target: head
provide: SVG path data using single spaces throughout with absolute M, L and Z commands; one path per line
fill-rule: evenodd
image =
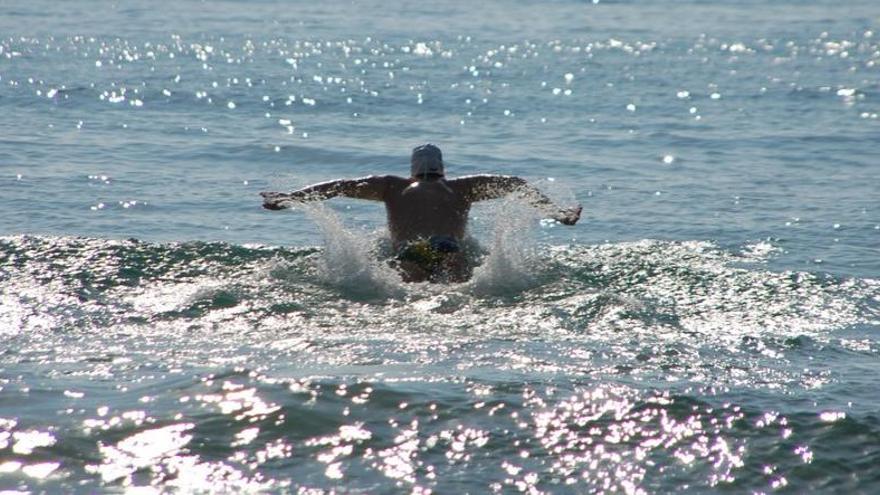
M 441 152 L 439 148 L 432 144 L 424 144 L 413 149 L 411 159 L 411 177 L 418 179 L 439 178 L 445 175 Z

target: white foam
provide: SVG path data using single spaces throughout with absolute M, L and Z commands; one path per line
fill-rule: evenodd
M 318 265 L 319 276 L 325 282 L 356 294 L 384 297 L 398 296 L 402 293 L 401 279 L 393 269 L 382 262 L 381 257 L 376 253 L 379 242 L 376 234 L 368 233 L 356 233 L 347 229 L 334 211 L 321 203 L 302 204 L 302 210 L 319 226 L 323 239 L 323 248 Z
M 512 196 L 488 207 L 490 220 L 493 224 L 489 252 L 480 266 L 475 269 L 469 287 L 472 292 L 479 294 L 492 294 L 518 292 L 533 286 L 536 282 L 536 275 L 539 267 L 535 237 L 535 230 L 539 213 L 520 198 Z

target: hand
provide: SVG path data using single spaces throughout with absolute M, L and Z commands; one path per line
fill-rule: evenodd
M 283 202 L 279 198 L 279 193 L 273 192 L 260 192 L 260 195 L 264 198 L 263 208 L 270 210 L 281 210 L 287 207 L 283 205 Z
M 575 225 L 579 219 L 582 211 L 582 206 L 578 205 L 577 207 L 566 209 L 561 210 L 555 219 L 556 220 L 565 225 Z

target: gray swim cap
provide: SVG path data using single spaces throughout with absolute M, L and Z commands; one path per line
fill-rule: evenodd
M 424 144 L 413 149 L 411 160 L 411 177 L 425 177 L 429 175 L 445 176 L 441 150 L 433 144 Z

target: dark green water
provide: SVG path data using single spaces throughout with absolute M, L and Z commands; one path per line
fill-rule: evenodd
M 645 242 L 523 250 L 525 265 L 490 274 L 479 271 L 471 284 L 444 286 L 394 283 L 379 263 L 364 267 L 365 273 L 344 281 L 327 274 L 332 249 L 286 249 L 211 243 L 161 244 L 81 238 L 7 237 L 0 241 L 3 343 L 0 400 L 0 482 L 5 489 L 82 493 L 150 486 L 162 491 L 281 491 L 344 486 L 347 491 L 384 492 L 432 490 L 440 493 L 532 490 L 575 493 L 611 490 L 630 492 L 806 490 L 871 491 L 880 481 L 872 468 L 880 459 L 880 420 L 873 368 L 877 358 L 877 283 L 803 273 L 766 271 L 759 256 L 728 253 L 708 243 Z M 513 291 L 511 281 L 529 279 Z

